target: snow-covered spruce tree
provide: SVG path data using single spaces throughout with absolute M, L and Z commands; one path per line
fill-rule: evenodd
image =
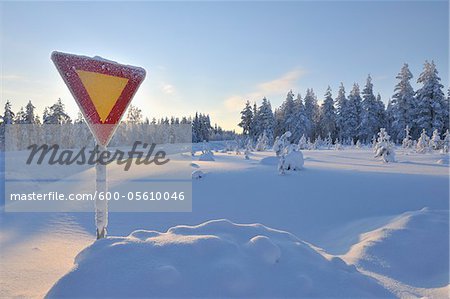
M 249 134 L 253 141 L 256 141 L 259 135 L 262 134 L 262 127 L 260 122 L 260 118 L 257 107 L 256 102 L 255 102 L 253 106 L 253 116 L 250 128 L 250 130 Z
M 269 144 L 269 140 L 266 134 L 266 131 L 264 131 L 258 138 L 256 145 L 256 151 L 265 151 L 267 148 Z
M 449 152 L 450 146 L 450 133 L 448 128 L 444 134 L 444 138 L 442 142 L 442 146 L 441 153 L 445 154 Z
M 419 153 L 426 153 L 430 151 L 430 139 L 428 135 L 427 134 L 426 129 L 423 129 L 421 134 L 418 140 L 417 141 L 416 148 L 416 152 Z
M 2 119 L 3 120 L 2 124 L 8 125 L 14 123 L 15 115 L 15 114 L 12 110 L 11 102 L 8 99 L 4 107 L 4 113 Z
M 449 128 L 450 130 L 450 87 L 447 91 L 447 96 L 445 100 L 444 101 L 444 113 L 445 111 L 444 118 L 444 126 L 443 131 L 446 132 Z
M 331 136 L 331 133 L 328 133 L 328 135 L 326 139 L 325 140 L 325 145 L 327 149 L 331 149 L 331 148 L 333 144 L 333 140 Z
M 394 140 L 401 140 L 405 138 L 405 127 L 407 126 L 413 130 L 417 130 L 413 128 L 416 110 L 416 103 L 414 95 L 414 90 L 410 83 L 413 76 L 409 69 L 408 64 L 405 63 L 396 77 L 399 81 L 395 87 L 391 102 L 392 108 L 392 135 Z
M 395 162 L 395 153 L 393 144 L 390 141 L 390 137 L 387 133 L 385 129 L 386 128 L 380 128 L 380 132 L 378 133 L 378 137 L 377 142 L 375 148 L 375 158 L 380 157 L 381 157 L 383 161 L 387 163 L 390 162 Z
M 337 134 L 336 125 L 336 113 L 334 105 L 334 100 L 333 100 L 330 86 L 329 85 L 325 94 L 325 99 L 322 104 L 320 108 L 320 118 L 318 128 L 319 133 L 324 136 L 329 136 L 327 135 L 333 136 L 330 138 L 335 138 Z
M 62 124 L 71 123 L 71 119 L 67 113 L 65 111 L 65 107 L 60 98 L 58 101 L 47 109 L 47 113 L 44 112 L 44 116 L 43 123 L 46 124 Z
M 313 90 L 314 89 L 307 89 L 305 99 L 304 97 L 305 114 L 306 118 L 311 125 L 310 131 L 306 134 L 312 139 L 314 139 L 318 134 L 317 129 L 317 125 L 319 118 L 319 107 L 317 102 L 317 98 Z
M 295 125 L 295 111 L 294 94 L 292 90 L 290 90 L 286 96 L 285 100 L 282 104 L 280 108 L 281 116 L 282 114 L 283 123 L 283 127 L 285 132 L 290 131 L 291 133 L 294 129 Z
M 358 139 L 355 145 L 356 150 L 357 149 L 361 149 L 362 145 L 359 139 Z
M 362 98 L 361 100 L 359 85 L 355 83 L 351 92 L 348 99 L 348 104 L 347 106 L 348 110 L 347 117 L 345 121 L 345 126 L 348 131 L 348 137 L 355 140 L 359 138 L 360 132 L 361 117 L 362 105 Z
M 264 97 L 261 105 L 258 109 L 258 116 L 259 120 L 258 122 L 261 128 L 266 135 L 268 139 L 268 144 L 271 144 L 273 142 L 274 134 L 274 130 L 275 120 L 270 101 L 269 101 Z
M 385 112 L 384 111 L 385 117 L 384 124 L 385 129 L 389 132 L 392 131 L 392 126 L 394 118 L 393 115 L 393 110 L 392 103 L 391 99 L 389 99 L 387 104 Z
M 387 120 L 386 108 L 384 103 L 381 98 L 381 96 L 378 92 L 376 99 L 377 104 L 377 108 L 378 130 L 382 127 L 385 127 Z
M 445 110 L 445 104 L 444 95 L 442 91 L 443 86 L 440 82 L 440 79 L 434 62 L 429 63 L 427 60 L 424 65 L 424 69 L 417 81 L 424 86 L 416 91 L 417 107 L 416 126 L 425 130 L 429 134 L 436 129 L 440 131 L 444 129 L 446 111 Z
M 247 101 L 245 105 L 245 107 L 241 112 L 241 122 L 237 125 L 239 126 L 243 129 L 243 133 L 241 133 L 245 136 L 248 136 L 251 130 L 251 128 L 253 117 L 253 113 L 252 108 L 249 101 Z
M 298 148 L 301 150 L 307 149 L 308 147 L 308 142 L 306 137 L 305 134 L 303 134 L 298 143 Z
M 437 129 L 436 128 L 433 132 L 433 134 L 430 140 L 430 146 L 433 150 L 437 150 L 441 149 L 442 143 L 442 139 L 441 141 L 440 135 Z
M 334 149 L 337 150 L 342 150 L 343 148 L 343 147 L 339 139 L 336 139 L 334 146 Z
M 294 143 L 300 140 L 302 135 L 308 134 L 308 132 L 310 132 L 312 124 L 311 124 L 309 120 L 306 116 L 305 106 L 304 106 L 302 98 L 300 94 L 298 94 L 296 99 L 294 100 L 295 110 L 295 120 L 293 132 L 293 135 L 291 139 Z
M 36 124 L 38 119 L 37 120 L 37 116 L 35 114 L 35 106 L 31 103 L 31 99 L 26 106 L 25 108 L 24 123 L 27 124 Z
M 407 124 L 405 130 L 404 128 L 405 133 L 405 137 L 404 137 L 402 142 L 402 146 L 404 149 L 408 149 L 412 148 L 413 144 L 410 133 L 410 129 L 408 125 Z
M 362 92 L 363 98 L 362 103 L 361 118 L 361 122 L 359 136 L 365 143 L 375 134 L 377 133 L 381 125 L 380 115 L 378 102 L 373 93 L 373 88 L 372 79 L 370 75 L 367 78 L 365 87 Z
M 336 112 L 336 116 L 337 134 L 340 140 L 342 140 L 348 138 L 349 136 L 348 130 L 346 126 L 347 123 L 346 123 L 348 115 L 348 101 L 345 95 L 345 89 L 343 85 L 343 83 L 341 83 L 338 93 L 338 95 L 336 99 L 335 98 Z

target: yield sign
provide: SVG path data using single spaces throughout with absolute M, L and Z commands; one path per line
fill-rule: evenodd
M 119 64 L 115 62 L 96 57 L 93 58 L 58 52 L 53 52 L 51 58 L 63 79 L 74 97 L 98 144 L 105 146 L 109 143 L 119 122 L 137 90 L 144 79 L 146 74 L 144 69 L 137 67 Z

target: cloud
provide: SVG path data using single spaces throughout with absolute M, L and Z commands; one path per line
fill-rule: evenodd
M 1 75 L 0 78 L 2 80 L 8 80 L 13 81 L 25 79 L 21 76 L 13 74 L 8 74 L 10 75 Z
M 165 94 L 169 94 L 170 95 L 174 93 L 175 91 L 175 89 L 173 85 L 169 84 L 163 84 L 162 89 L 162 90 Z
M 296 81 L 306 74 L 306 71 L 302 69 L 295 69 L 286 73 L 280 77 L 269 81 L 257 84 L 254 88 L 254 91 L 244 94 L 239 94 L 233 95 L 224 100 L 224 104 L 225 108 L 230 111 L 240 111 L 247 100 L 253 101 L 262 99 L 264 97 L 268 97 L 281 94 L 286 93 L 291 89 L 295 87 Z
M 282 92 L 286 92 L 293 87 L 294 83 L 302 76 L 306 74 L 306 71 L 300 69 L 296 69 L 287 73 L 281 77 L 270 81 L 259 84 L 258 87 L 260 92 L 270 94 Z

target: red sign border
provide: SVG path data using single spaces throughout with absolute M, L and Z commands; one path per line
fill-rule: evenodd
M 105 146 L 109 143 L 123 115 L 146 75 L 146 71 L 142 68 L 126 65 L 119 64 L 114 62 L 102 59 L 65 53 L 54 51 L 51 55 L 51 59 L 54 63 L 57 69 L 78 105 L 81 111 L 98 143 Z M 104 122 L 101 122 L 100 117 L 88 93 L 81 80 L 76 72 L 78 70 L 87 71 L 129 79 L 127 84 Z M 108 135 L 105 137 L 99 136 L 97 131 L 101 127 L 103 127 L 102 131 Z M 87 111 L 94 111 L 94 113 L 87 113 Z

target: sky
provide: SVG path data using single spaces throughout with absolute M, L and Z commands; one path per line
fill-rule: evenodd
M 434 60 L 445 88 L 449 87 L 449 1 L 358 1 L 216 2 L 174 2 L 0 2 L 0 102 L 2 106 L 10 99 L 16 112 L 31 99 L 41 116 L 44 107 L 52 105 L 60 97 L 71 116 L 75 118 L 79 109 L 50 59 L 51 51 L 57 51 L 90 56 L 99 56 L 122 63 L 143 67 L 148 73 L 132 103 L 142 109 L 144 116 L 152 117 L 193 115 L 196 111 L 210 114 L 211 120 L 226 129 L 238 129 L 239 113 L 246 100 L 259 103 L 266 96 L 274 107 L 278 107 L 290 89 L 304 95 L 307 88 L 313 88 L 320 102 L 329 84 L 335 97 L 341 81 L 349 92 L 354 82 L 364 85 L 368 74 L 372 75 L 375 92 L 379 92 L 385 103 L 392 96 L 397 74 L 404 63 L 408 63 L 413 74 L 413 87 L 418 87 L 416 81 L 425 60 Z

